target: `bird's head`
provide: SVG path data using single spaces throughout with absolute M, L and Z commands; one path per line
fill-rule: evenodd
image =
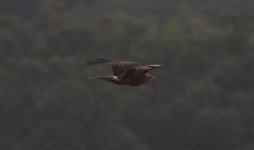
M 153 75 L 149 74 L 147 74 L 147 77 L 149 81 L 155 80 L 156 79 Z

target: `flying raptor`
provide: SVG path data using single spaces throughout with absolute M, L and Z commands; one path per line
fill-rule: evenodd
M 97 59 L 93 60 L 89 60 L 85 61 L 86 64 L 92 66 L 102 64 L 104 64 L 112 68 L 113 75 L 105 76 L 90 77 L 87 79 L 99 79 L 104 80 L 117 84 L 124 85 L 137 86 L 148 82 L 149 81 L 155 80 L 155 77 L 149 73 L 148 72 L 153 69 L 162 67 L 163 66 L 159 64 L 141 65 L 140 63 L 128 61 L 114 61 L 106 59 Z

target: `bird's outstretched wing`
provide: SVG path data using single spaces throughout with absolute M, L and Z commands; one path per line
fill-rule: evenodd
M 140 66 L 142 65 L 136 62 L 124 61 L 114 61 L 106 59 L 96 59 L 94 60 L 89 60 L 85 61 L 86 64 L 91 66 L 95 65 L 104 64 L 110 66 L 112 69 L 114 77 L 115 76 L 119 76 L 126 72 L 129 69 L 134 69 L 139 66 Z

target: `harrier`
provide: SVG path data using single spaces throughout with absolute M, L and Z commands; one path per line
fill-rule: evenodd
M 91 60 L 85 61 L 86 64 L 91 66 L 95 65 L 104 64 L 112 68 L 113 75 L 107 76 L 101 76 L 93 77 L 89 77 L 89 79 L 99 79 L 104 80 L 117 84 L 128 85 L 133 86 L 137 86 L 149 82 L 147 81 L 155 80 L 155 77 L 148 73 L 151 70 L 162 67 L 163 66 L 159 64 L 141 65 L 140 63 L 128 61 L 115 61 L 104 59 L 94 59 L 96 60 Z

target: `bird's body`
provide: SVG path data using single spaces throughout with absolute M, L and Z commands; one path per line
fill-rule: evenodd
M 93 77 L 89 79 L 99 79 L 104 80 L 117 84 L 121 84 L 126 85 L 135 86 L 143 84 L 147 82 L 155 79 L 156 78 L 147 72 L 149 71 L 156 68 L 160 68 L 162 65 L 157 64 L 147 65 L 142 65 L 139 63 L 128 61 L 114 61 L 103 59 L 98 59 L 94 60 L 86 61 L 86 64 L 91 65 L 103 64 L 107 65 L 111 67 L 113 72 L 113 75 L 109 76 L 105 76 Z

